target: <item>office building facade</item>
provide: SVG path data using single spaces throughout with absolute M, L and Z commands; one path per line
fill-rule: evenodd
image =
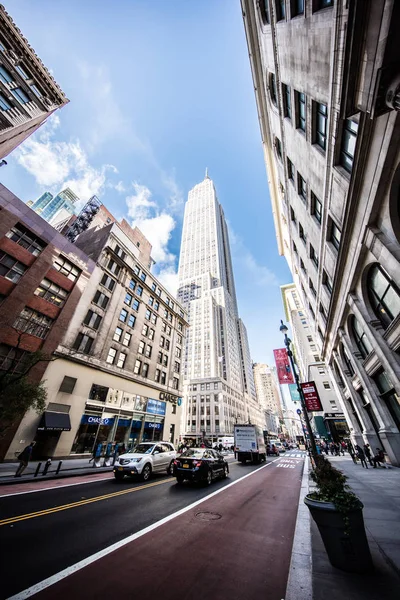
M 254 383 L 249 369 L 250 355 L 245 327 L 239 321 L 227 226 L 222 207 L 218 200 L 213 182 L 206 173 L 205 179 L 189 191 L 185 211 L 180 254 L 178 298 L 187 311 L 190 325 L 187 336 L 184 360 L 184 387 L 185 409 L 183 425 L 187 436 L 197 438 L 204 436 L 211 437 L 221 434 L 232 434 L 234 422 L 247 422 L 249 418 L 248 398 L 254 398 Z
M 242 6 L 279 251 L 287 260 L 321 358 L 331 369 L 354 442 L 383 448 L 392 464 L 400 465 L 400 221 L 398 203 L 400 184 L 400 120 L 400 48 L 397 42 L 400 4 L 391 0 L 364 3 L 340 0 L 307 0 L 303 2 L 242 0 Z
M 29 204 L 30 208 L 42 217 L 43 219 L 56 228 L 58 224 L 67 220 L 77 212 L 76 204 L 79 200 L 79 197 L 69 188 L 61 191 L 54 197 L 48 190 L 40 196 L 33 204 Z
M 31 47 L 2 5 L 0 5 L 0 160 L 5 157 L 28 137 L 38 129 L 48 116 L 69 102 L 65 95 L 50 73 Z

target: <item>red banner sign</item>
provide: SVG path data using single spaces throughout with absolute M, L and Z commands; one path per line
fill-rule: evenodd
M 293 374 L 292 374 L 290 366 L 286 348 L 280 349 L 273 349 L 277 371 L 278 379 L 280 384 L 290 384 L 294 383 Z
M 301 389 L 302 387 L 306 407 L 308 412 L 318 411 L 322 411 L 323 409 L 318 392 L 314 381 L 310 382 L 301 383 Z

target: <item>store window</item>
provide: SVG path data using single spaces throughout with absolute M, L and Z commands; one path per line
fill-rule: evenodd
M 386 405 L 387 408 L 399 432 L 400 430 L 400 399 L 388 375 L 384 370 L 380 370 L 373 378 L 374 381 L 380 393 L 380 397 Z

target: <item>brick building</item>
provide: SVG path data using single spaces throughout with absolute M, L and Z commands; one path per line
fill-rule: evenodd
M 54 352 L 64 335 L 84 289 L 95 266 L 94 262 L 28 207 L 0 183 L 0 369 L 8 367 L 12 359 L 17 358 L 16 370 L 22 365 L 27 352 L 40 350 L 49 356 Z M 41 380 L 48 363 L 41 362 L 34 367 L 29 375 L 37 381 Z M 0 458 L 3 457 L 10 443 L 11 431 L 9 436 L 0 442 Z

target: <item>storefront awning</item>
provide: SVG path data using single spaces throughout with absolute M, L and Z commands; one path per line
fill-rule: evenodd
M 42 416 L 38 427 L 38 431 L 71 431 L 70 415 L 66 413 L 60 413 L 45 411 Z

